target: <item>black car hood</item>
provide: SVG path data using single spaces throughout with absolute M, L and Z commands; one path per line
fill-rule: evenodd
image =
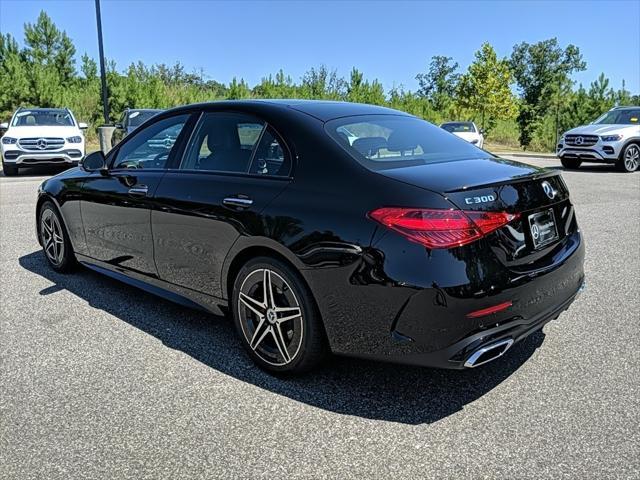
M 444 193 L 469 189 L 469 188 L 510 183 L 529 178 L 554 175 L 554 172 L 541 168 L 497 157 L 488 157 L 406 166 L 376 170 L 376 172 L 385 176 L 439 193 Z

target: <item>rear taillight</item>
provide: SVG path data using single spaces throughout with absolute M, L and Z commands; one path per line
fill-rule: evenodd
M 452 248 L 470 243 L 500 228 L 518 217 L 518 214 L 502 212 L 488 212 L 430 209 L 383 207 L 370 212 L 369 216 L 380 223 L 400 233 L 411 240 L 433 249 Z

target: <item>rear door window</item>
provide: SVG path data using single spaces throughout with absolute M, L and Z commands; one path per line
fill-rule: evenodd
M 179 168 L 183 170 L 194 170 L 237 173 L 247 173 L 254 150 L 266 125 L 264 122 L 247 115 L 242 114 L 219 112 L 204 113 L 198 124 Z

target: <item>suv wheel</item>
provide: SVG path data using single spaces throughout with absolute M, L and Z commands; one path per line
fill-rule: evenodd
M 263 369 L 278 373 L 298 373 L 311 369 L 321 361 L 328 349 L 320 316 L 310 291 L 298 273 L 286 264 L 270 257 L 258 257 L 245 264 L 236 276 L 233 289 L 232 304 L 233 319 L 242 343 L 253 360 Z
M 53 269 L 60 272 L 66 272 L 71 270 L 76 262 L 75 256 L 65 227 L 56 207 L 52 202 L 46 200 L 43 204 L 39 212 L 38 231 L 45 256 L 47 260 Z
M 12 165 L 5 163 L 3 163 L 2 168 L 3 168 L 3 172 L 5 176 L 14 176 L 18 174 L 19 170 L 19 169 L 16 165 Z
M 624 148 L 620 157 L 616 165 L 618 169 L 623 172 L 633 172 L 637 170 L 640 166 L 640 145 L 633 143 L 631 143 Z
M 566 169 L 578 169 L 581 165 L 582 162 L 578 159 L 568 158 L 561 158 L 561 162 L 562 166 Z

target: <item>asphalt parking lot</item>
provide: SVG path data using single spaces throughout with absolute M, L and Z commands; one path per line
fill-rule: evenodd
M 264 374 L 244 355 L 228 320 L 183 308 L 84 269 L 73 275 L 60 275 L 48 268 L 34 236 L 34 207 L 41 171 L 0 180 L 0 478 L 30 479 L 109 478 L 293 478 L 640 478 L 640 290 L 640 173 L 621 174 L 606 166 L 592 166 L 576 172 L 562 172 L 572 194 L 587 247 L 586 270 L 588 288 L 569 311 L 492 363 L 472 371 L 441 371 L 336 358 L 305 377 L 283 380 Z M 527 162 L 559 169 L 557 159 L 520 159 Z

